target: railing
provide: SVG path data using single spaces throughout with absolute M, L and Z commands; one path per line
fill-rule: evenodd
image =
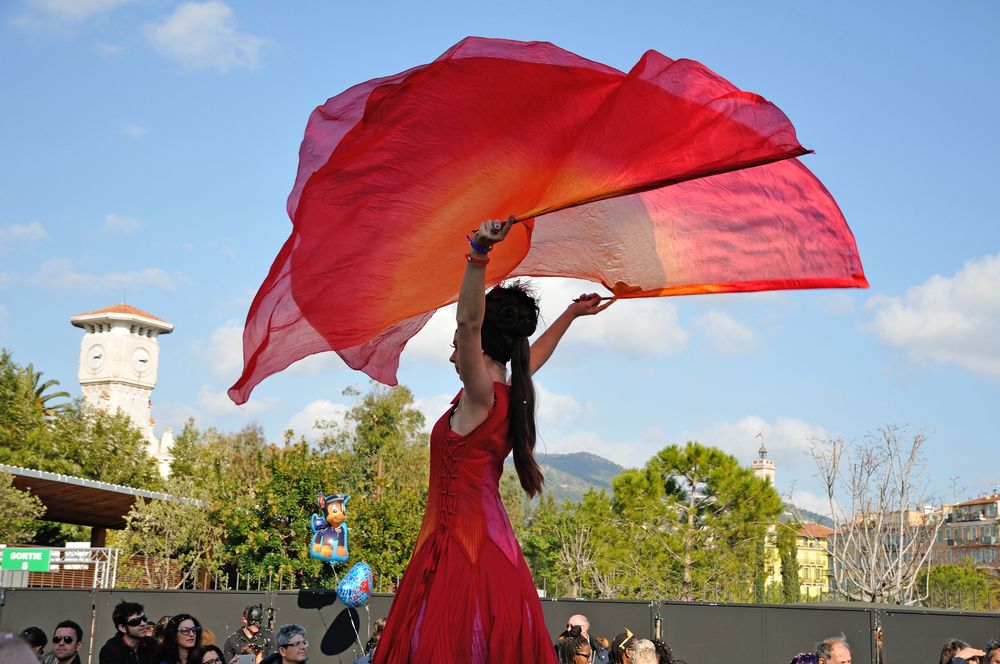
M 116 588 L 119 553 L 119 549 L 107 547 L 61 547 L 50 548 L 49 571 L 4 571 L 0 580 L 0 586 L 9 587 L 50 588 L 78 588 L 111 589 Z

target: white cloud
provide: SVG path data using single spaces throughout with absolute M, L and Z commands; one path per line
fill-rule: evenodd
M 757 337 L 752 329 L 723 312 L 712 310 L 698 317 L 696 322 L 700 330 L 707 338 L 712 348 L 718 353 L 724 355 L 740 355 L 749 353 L 755 350 L 758 345 Z
M 792 489 L 790 497 L 792 504 L 799 508 L 811 511 L 830 517 L 830 505 L 827 497 L 809 491 L 798 489 Z M 782 497 L 789 498 L 787 495 Z
M 32 5 L 46 14 L 59 19 L 81 21 L 96 15 L 108 12 L 120 6 L 127 4 L 133 0 L 31 0 Z
M 595 316 L 578 319 L 566 337 L 566 341 L 571 344 L 584 344 L 622 353 L 634 357 L 674 355 L 680 353 L 688 341 L 689 335 L 680 325 L 676 307 L 664 298 L 642 298 L 617 301 L 605 311 Z M 571 301 L 583 293 L 600 290 L 599 286 L 584 281 L 565 279 L 537 279 L 532 281 L 539 289 L 543 319 L 549 322 L 553 321 L 564 311 Z
M 202 413 L 194 407 L 188 404 L 168 401 L 160 402 L 154 401 L 153 408 L 153 416 L 157 424 L 157 430 L 162 434 L 163 429 L 171 428 L 176 436 L 182 431 L 184 423 L 190 418 L 194 418 L 199 426 L 204 426 Z
M 116 233 L 130 234 L 139 228 L 140 222 L 135 218 L 113 213 L 109 213 L 105 217 L 101 228 L 102 232 L 107 234 Z
M 294 375 L 305 375 L 328 374 L 345 371 L 348 367 L 336 352 L 329 351 L 311 355 L 297 361 L 288 367 L 285 371 Z
M 163 56 L 176 61 L 191 70 L 201 70 L 212 69 L 224 73 L 235 68 L 256 69 L 263 51 L 270 44 L 267 40 L 239 30 L 233 17 L 232 9 L 226 3 L 216 0 L 204 2 L 189 2 L 182 4 L 168 17 L 160 23 L 147 26 L 145 34 L 155 50 Z
M 122 133 L 131 138 L 136 140 L 141 138 L 148 132 L 147 128 L 132 122 L 126 122 L 121 129 Z
M 568 435 L 552 437 L 541 435 L 536 445 L 536 453 L 551 454 L 559 454 L 579 452 L 590 452 L 627 468 L 635 468 L 642 467 L 652 454 L 647 451 L 647 445 L 642 441 L 607 441 L 594 431 L 579 431 Z
M 285 428 L 293 430 L 297 436 L 303 436 L 313 443 L 321 438 L 325 431 L 315 426 L 319 422 L 328 422 L 342 427 L 346 422 L 345 416 L 349 409 L 347 406 L 326 400 L 315 400 L 306 405 L 301 411 L 292 416 Z
M 38 271 L 30 280 L 32 284 L 60 291 L 81 291 L 94 293 L 108 291 L 121 291 L 124 287 L 131 291 L 140 291 L 146 288 L 156 288 L 162 290 L 172 291 L 180 279 L 159 268 L 146 268 L 138 271 L 100 274 L 89 274 L 76 271 L 68 259 L 59 258 L 47 261 L 41 265 Z
M 206 385 L 201 388 L 198 393 L 198 405 L 205 411 L 216 416 L 254 416 L 271 410 L 279 404 L 280 400 L 276 398 L 257 398 L 240 406 L 235 405 L 230 399 L 225 390 L 217 391 Z
M 15 245 L 24 245 L 32 242 L 41 240 L 47 238 L 47 232 L 42 224 L 37 221 L 33 221 L 27 224 L 10 224 L 6 226 L 0 227 L 0 251 L 11 248 Z
M 210 371 L 215 377 L 233 382 L 243 371 L 243 323 L 235 319 L 231 319 L 212 331 L 208 339 L 200 339 L 192 343 L 192 350 L 204 359 Z M 311 355 L 294 363 L 283 371 L 289 374 L 302 375 L 328 374 L 344 370 L 346 366 L 339 356 L 332 352 Z
M 580 423 L 588 418 L 593 408 L 592 404 L 581 402 L 572 396 L 565 394 L 558 394 L 550 391 L 543 385 L 535 380 L 536 400 L 536 414 L 539 424 L 543 426 L 562 426 Z
M 437 421 L 450 407 L 454 394 L 443 393 L 427 397 L 414 397 L 414 407 L 424 415 L 425 421 L 424 432 L 429 433 Z
M 0 288 L 4 288 L 9 285 L 15 282 L 15 278 L 13 274 L 0 272 Z
M 243 324 L 237 320 L 229 320 L 212 332 L 208 340 L 196 340 L 192 345 L 192 350 L 199 355 L 204 358 L 211 373 L 219 379 L 234 380 L 243 370 L 243 345 L 242 340 Z
M 903 352 L 911 360 L 956 364 L 975 373 L 992 377 L 1000 377 L 1000 287 L 1000 253 L 970 260 L 953 277 L 933 276 L 921 285 L 911 288 L 901 297 L 873 297 L 865 306 L 876 311 L 872 327 L 884 343 Z
M 832 437 L 822 427 L 790 417 L 778 417 L 769 422 L 758 416 L 751 415 L 734 422 L 722 422 L 699 429 L 685 431 L 675 440 L 679 445 L 693 439 L 705 445 L 717 447 L 739 459 L 742 464 L 747 465 L 755 458 L 762 441 L 766 448 L 769 456 L 776 464 L 779 485 L 783 484 L 782 471 L 786 471 L 792 477 L 810 476 L 815 469 L 814 462 L 808 455 L 812 439 L 828 439 Z M 758 439 L 757 434 L 764 434 Z
M 426 325 L 413 337 L 408 341 L 400 361 L 408 363 L 414 360 L 429 360 L 439 363 L 447 363 L 452 351 L 451 347 L 456 327 L 456 305 L 452 304 L 435 312 Z

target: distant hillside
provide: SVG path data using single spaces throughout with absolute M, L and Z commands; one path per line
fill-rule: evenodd
M 803 508 L 796 508 L 798 515 L 793 511 L 789 505 L 785 505 L 785 510 L 781 517 L 781 521 L 785 522 L 794 520 L 800 518 L 807 523 L 813 523 L 825 526 L 830 528 L 834 528 L 834 523 L 831 518 L 818 513 L 807 510 Z
M 611 480 L 625 468 L 597 455 L 585 452 L 565 454 L 538 454 L 536 458 L 545 477 L 545 492 L 551 491 L 558 503 L 565 500 L 578 503 L 589 489 L 602 490 L 610 494 Z M 512 458 L 508 458 L 507 465 L 513 466 Z

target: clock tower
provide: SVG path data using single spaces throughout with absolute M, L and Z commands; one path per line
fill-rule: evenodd
M 117 410 L 127 415 L 147 439 L 149 453 L 157 460 L 162 475 L 169 469 L 170 455 L 173 439 L 169 429 L 159 441 L 154 434 L 151 395 L 156 383 L 159 357 L 158 335 L 172 332 L 173 324 L 124 303 L 73 316 L 69 322 L 85 331 L 81 344 L 78 378 L 81 385 L 84 401 L 94 409 L 112 413 Z

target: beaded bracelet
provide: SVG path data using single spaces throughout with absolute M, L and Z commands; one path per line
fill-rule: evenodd
M 467 239 L 472 249 L 480 253 L 487 254 L 493 249 L 493 244 L 486 247 L 482 247 L 475 242 L 471 236 L 467 235 Z
M 485 266 L 490 262 L 488 257 L 484 258 L 480 258 L 472 256 L 470 252 L 467 256 L 467 262 L 477 265 Z

